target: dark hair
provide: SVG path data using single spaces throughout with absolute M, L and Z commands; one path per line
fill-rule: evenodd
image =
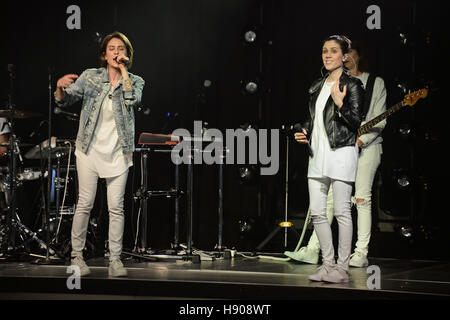
M 362 72 L 369 72 L 369 64 L 365 51 L 363 44 L 357 41 L 353 41 L 352 44 L 351 49 L 356 51 L 357 52 L 359 57 L 358 70 Z
M 329 41 L 333 40 L 337 42 L 339 44 L 343 54 L 347 54 L 351 48 L 352 48 L 350 39 L 343 35 L 332 35 L 323 40 L 322 45 L 326 42 Z
M 123 41 L 126 47 L 127 51 L 127 55 L 129 59 L 128 65 L 128 69 L 130 69 L 132 65 L 133 62 L 134 50 L 129 39 L 122 33 L 117 31 L 115 32 L 110 34 L 106 36 L 105 37 L 102 41 L 101 45 L 100 46 L 100 51 L 99 55 L 100 63 L 102 67 L 106 67 L 107 66 L 107 62 L 104 57 L 105 52 L 106 54 L 106 49 L 107 45 L 111 39 L 115 38 L 119 39 Z

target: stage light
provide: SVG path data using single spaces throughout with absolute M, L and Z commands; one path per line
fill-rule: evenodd
M 245 220 L 238 220 L 239 228 L 240 233 L 247 233 L 253 229 L 253 223 L 251 223 Z
M 212 84 L 212 81 L 207 79 L 205 81 L 204 79 L 203 85 L 205 88 L 209 88 Z
M 410 179 L 409 180 L 408 176 L 404 175 L 404 176 L 398 178 L 397 180 L 398 186 L 401 188 L 399 189 L 404 189 L 408 188 L 411 184 Z
M 257 92 L 258 91 L 258 87 L 257 83 L 256 83 L 252 81 L 251 81 L 246 84 L 245 88 L 248 93 L 253 94 Z
M 246 42 L 251 43 L 253 43 L 256 39 L 256 33 L 252 30 L 248 30 L 250 31 L 245 32 L 244 37 Z
M 251 167 L 246 166 L 242 167 L 238 167 L 239 177 L 242 182 L 247 182 L 251 180 L 253 178 L 254 174 L 254 173 Z
M 246 96 L 258 96 L 259 93 L 262 92 L 261 81 L 259 76 L 249 76 L 251 77 L 244 78 L 240 80 L 241 90 L 242 94 Z
M 411 226 L 407 225 L 403 226 L 401 226 L 398 231 L 399 234 L 401 238 L 410 240 L 413 236 L 413 228 Z
M 244 123 L 239 126 L 244 132 L 248 132 L 250 129 L 254 129 L 257 130 L 257 128 L 252 126 L 252 125 L 248 123 Z
M 103 36 L 102 38 L 102 36 L 99 32 L 95 32 L 92 36 L 94 42 L 99 43 L 97 44 L 101 44 Z
M 408 90 L 406 84 L 404 83 L 397 83 L 397 87 L 400 89 L 403 94 L 407 94 Z
M 409 125 L 410 124 L 403 124 L 399 127 L 398 131 L 400 134 L 402 138 L 407 139 L 410 135 L 412 131 Z
M 406 45 L 406 44 L 408 41 L 408 37 L 406 33 L 400 32 L 402 33 L 399 33 L 400 42 L 402 45 Z
M 259 169 L 257 165 L 250 164 L 246 164 L 238 167 L 238 173 L 241 184 L 245 184 L 252 183 L 256 182 L 259 175 Z

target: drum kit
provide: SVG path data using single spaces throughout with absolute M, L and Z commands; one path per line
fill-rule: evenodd
M 73 154 L 74 140 L 70 139 L 57 139 L 53 137 L 36 145 L 29 143 L 21 143 L 14 133 L 13 121 L 16 120 L 42 117 L 40 113 L 18 110 L 0 110 L 0 117 L 7 119 L 10 128 L 9 141 L 0 143 L 0 147 L 7 150 L 3 158 L 4 165 L 8 159 L 8 165 L 0 167 L 0 259 L 13 259 L 30 257 L 42 259 L 49 258 L 59 262 L 67 259 L 70 252 L 70 230 L 71 222 L 75 209 L 77 191 L 75 166 L 70 162 Z M 39 200 L 38 212 L 35 225 L 31 228 L 23 223 L 21 219 L 25 215 L 32 216 L 32 212 L 21 212 L 24 205 L 21 201 L 32 202 L 32 193 L 35 193 L 35 199 Z M 44 165 L 48 158 L 56 160 L 56 164 L 52 164 L 50 172 Z M 40 167 L 23 165 L 28 161 L 32 162 L 40 159 Z M 21 148 L 30 148 L 22 157 Z M 28 205 L 32 211 L 38 208 Z M 50 187 L 46 188 L 45 179 Z

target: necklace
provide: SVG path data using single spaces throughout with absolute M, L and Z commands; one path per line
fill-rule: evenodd
M 108 97 L 110 98 L 108 99 L 112 99 L 112 95 L 115 87 L 111 85 L 111 87 L 109 91 Z

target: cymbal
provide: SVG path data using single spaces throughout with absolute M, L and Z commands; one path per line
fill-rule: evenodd
M 28 143 L 18 143 L 18 146 L 21 147 L 29 147 L 34 146 L 34 144 Z M 0 147 L 10 147 L 10 143 L 8 142 L 1 142 L 0 145 Z
M 19 110 L 0 110 L 0 117 L 11 118 L 17 119 L 32 118 L 42 117 L 43 115 L 39 113 L 27 111 Z

